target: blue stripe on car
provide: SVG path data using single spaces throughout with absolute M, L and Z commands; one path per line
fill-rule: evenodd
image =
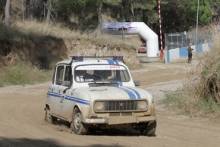
M 87 104 L 88 106 L 89 102 L 90 101 L 83 100 L 78 98 L 67 96 L 65 96 L 65 99 L 73 101 L 84 104 Z
M 139 100 L 141 97 L 140 95 L 136 90 L 129 87 L 125 87 L 133 91 L 136 95 Z
M 117 59 L 116 61 L 115 59 L 115 63 L 118 65 L 119 64 Z
M 52 93 L 48 93 L 49 96 L 60 97 L 62 96 L 60 94 Z
M 119 65 L 119 64 L 118 60 L 107 59 L 108 64 L 113 65 Z
M 131 91 L 130 90 L 125 88 L 126 87 L 118 87 L 121 89 L 125 91 L 128 95 L 130 99 L 136 99 L 136 95 Z
M 74 97 L 68 96 L 64 96 L 65 99 L 79 103 L 88 105 L 89 103 L 90 105 L 90 102 L 86 100 Z M 63 96 L 57 93 L 49 93 L 47 94 L 54 97 L 58 97 L 63 98 Z
M 108 64 L 113 65 L 114 65 L 114 61 L 110 59 L 107 59 Z

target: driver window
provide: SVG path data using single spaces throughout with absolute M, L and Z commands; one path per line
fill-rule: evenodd
M 59 66 L 57 67 L 56 78 L 56 85 L 62 85 L 63 81 L 64 67 L 65 66 Z
M 62 85 L 65 86 L 69 87 L 71 85 L 72 79 L 72 71 L 71 66 L 66 66 L 64 77 L 64 80 Z

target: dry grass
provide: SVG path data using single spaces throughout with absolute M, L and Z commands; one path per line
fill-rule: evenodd
M 138 37 L 126 38 L 122 40 L 121 36 L 115 36 L 103 34 L 96 32 L 86 32 L 82 33 L 78 31 L 68 29 L 68 28 L 60 24 L 50 24 L 41 22 L 31 21 L 26 21 L 22 22 L 15 22 L 13 26 L 19 30 L 21 30 L 23 33 L 28 35 L 35 34 L 46 36 L 51 36 L 63 39 L 68 50 L 68 55 L 111 55 L 109 56 L 115 55 L 119 55 L 124 56 L 125 61 L 127 65 L 131 68 L 139 68 L 140 66 L 139 60 L 136 57 L 136 49 L 140 44 L 139 38 Z
M 40 70 L 37 68 L 32 66 L 32 65 L 25 63 L 21 63 L 23 62 L 1 68 L 0 79 L 0 86 L 14 85 L 18 85 L 33 84 L 48 81 L 51 79 L 52 72 L 50 71 Z
M 58 24 L 54 25 L 42 22 L 32 21 L 18 21 L 13 24 L 13 27 L 17 27 L 16 28 L 24 33 L 29 34 L 34 33 L 32 34 L 37 34 L 47 36 L 56 36 L 60 38 L 75 38 L 80 35 L 81 35 L 80 32 L 72 31 L 71 30 L 64 27 L 60 24 Z
M 198 68 L 199 76 L 199 80 L 195 86 L 195 94 L 207 100 L 211 99 L 215 102 L 220 104 L 220 47 L 219 38 L 217 38 L 213 47 L 209 54 L 206 54 L 200 62 L 200 67 Z
M 134 43 L 138 44 L 137 41 L 137 39 L 133 40 L 128 39 L 122 40 L 121 36 L 114 36 L 110 35 L 102 34 L 98 32 L 82 32 L 74 30 L 70 30 L 70 29 L 66 27 L 61 24 L 49 24 L 45 22 L 29 21 L 23 21 L 25 22 L 17 21 L 19 22 L 15 22 L 13 26 L 20 30 L 21 30 L 25 33 L 31 33 L 38 34 L 46 36 L 52 36 L 65 39 L 71 39 L 76 40 L 74 39 L 88 40 L 96 44 L 104 45 L 108 45 L 119 46 L 126 48 L 135 49 L 136 45 L 135 47 Z
M 185 112 L 191 115 L 192 116 L 202 115 L 218 117 L 220 116 L 220 42 L 219 37 L 217 37 L 215 43 L 212 48 L 211 51 L 200 58 L 199 64 L 188 73 L 188 78 L 185 83 L 183 87 L 183 89 L 181 89 L 175 92 L 169 93 L 167 95 L 165 102 L 173 108 L 174 107 L 179 109 L 180 111 Z

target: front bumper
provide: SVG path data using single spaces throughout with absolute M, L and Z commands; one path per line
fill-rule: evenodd
M 89 124 L 106 124 L 111 125 L 122 124 L 126 124 L 137 123 L 146 122 L 154 120 L 156 120 L 156 117 L 154 116 L 119 116 L 121 117 L 115 116 L 111 116 L 107 118 L 94 118 L 86 119 L 85 118 L 84 123 Z

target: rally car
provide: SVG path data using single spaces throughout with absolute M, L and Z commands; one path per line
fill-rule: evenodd
M 45 120 L 52 123 L 58 120 L 63 120 L 69 122 L 71 130 L 76 134 L 87 134 L 93 127 L 93 129 L 99 126 L 107 126 L 114 127 L 124 125 L 132 127 L 144 135 L 153 136 L 155 135 L 156 127 L 156 121 L 154 100 L 151 94 L 145 90 L 140 88 L 137 88 L 135 83 L 128 68 L 123 61 L 123 57 L 97 57 L 73 56 L 71 59 L 62 61 L 57 63 L 55 69 L 52 81 L 49 87 L 45 108 Z

